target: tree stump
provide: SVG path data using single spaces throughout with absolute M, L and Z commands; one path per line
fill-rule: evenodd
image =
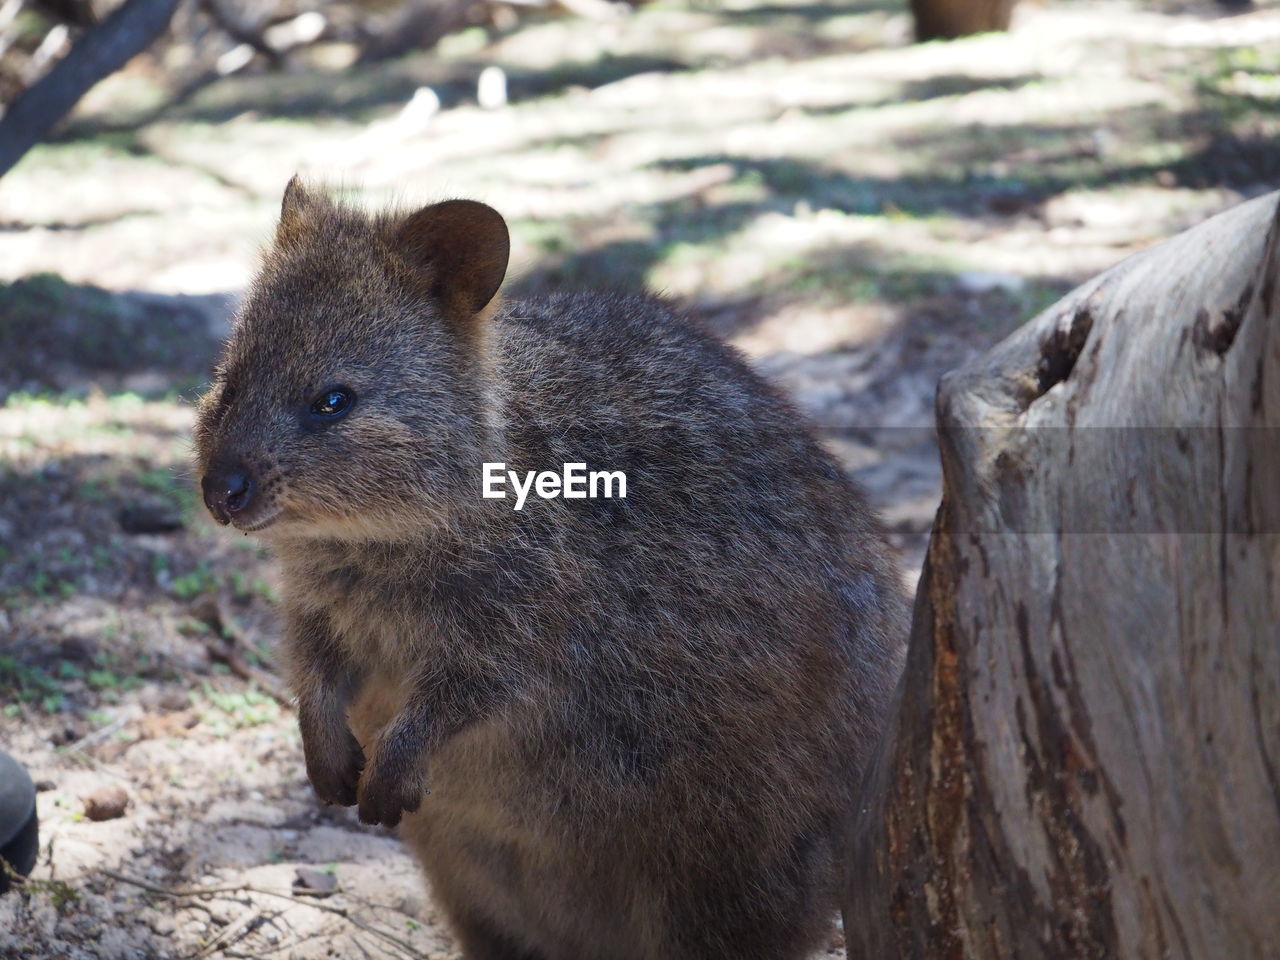
M 975 362 L 943 379 L 936 404 L 945 485 L 916 602 L 907 668 L 875 759 L 862 784 L 864 802 L 853 836 L 844 918 L 851 960 L 989 958 L 1080 960 L 1087 958 L 1259 958 L 1280 956 L 1280 297 L 1280 192 L 1244 204 L 1130 259 L 1073 292 Z
M 922 42 L 937 39 L 952 39 L 967 35 L 1008 29 L 1015 0 L 912 0 L 911 7 L 914 19 L 916 39 Z

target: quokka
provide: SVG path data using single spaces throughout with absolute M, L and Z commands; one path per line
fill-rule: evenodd
M 417 854 L 468 960 L 791 960 L 821 946 L 837 908 L 838 869 L 855 788 L 900 668 L 907 619 L 897 571 L 872 511 L 786 401 L 734 352 L 648 296 L 573 292 L 511 303 L 495 298 L 508 264 L 508 228 L 494 209 L 464 199 L 369 217 L 293 180 L 285 194 L 279 227 L 199 411 L 196 435 L 205 502 L 216 519 L 267 540 L 283 567 L 287 657 L 309 778 L 323 801 L 357 807 L 364 823 L 393 825 Z M 480 494 L 486 461 L 520 472 L 558 470 L 568 463 L 626 475 L 626 497 L 529 499 L 520 510 Z

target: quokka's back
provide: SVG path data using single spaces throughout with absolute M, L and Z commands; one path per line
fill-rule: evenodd
M 581 293 L 493 304 L 507 261 L 506 226 L 490 208 L 461 200 L 371 219 L 293 184 L 286 195 L 280 230 L 202 409 L 197 435 L 206 500 L 215 516 L 271 541 L 285 568 L 287 643 L 310 779 L 326 801 L 359 805 L 362 820 L 402 826 L 469 958 L 672 960 L 802 957 L 819 944 L 836 909 L 836 867 L 855 787 L 899 667 L 906 618 L 896 572 L 866 502 L 812 438 L 798 414 L 732 351 L 647 297 Z

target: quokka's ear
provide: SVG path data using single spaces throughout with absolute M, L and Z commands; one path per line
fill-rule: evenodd
M 508 229 L 501 215 L 485 204 L 468 200 L 451 200 L 425 207 L 402 221 L 394 231 L 391 244 L 396 253 L 428 281 L 431 294 L 438 298 L 447 315 L 459 321 L 474 317 L 492 300 L 504 279 L 508 263 L 510 244 Z
M 276 243 L 282 245 L 290 245 L 304 234 L 306 224 L 320 205 L 328 202 L 327 198 L 308 189 L 304 185 L 296 173 L 287 184 L 282 201 L 280 218 L 276 234 Z

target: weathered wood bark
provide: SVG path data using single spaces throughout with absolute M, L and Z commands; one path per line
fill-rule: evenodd
M 68 54 L 17 99 L 0 118 L 0 177 L 6 172 L 32 147 L 47 135 L 93 85 L 121 67 L 131 58 L 145 49 L 169 25 L 179 0 L 127 0 L 124 4 L 104 20 L 85 33 Z
M 907 670 L 876 760 L 862 785 L 865 803 L 854 833 L 845 915 L 850 960 L 1260 958 L 1280 956 L 1280 247 L 1279 193 L 1253 200 L 1125 262 L 1069 295 L 973 364 L 944 378 L 937 402 L 945 487 L 916 604 Z
M 915 24 L 915 32 L 917 40 L 951 39 L 977 33 L 1008 30 L 1015 0 L 912 0 L 911 6 Z

